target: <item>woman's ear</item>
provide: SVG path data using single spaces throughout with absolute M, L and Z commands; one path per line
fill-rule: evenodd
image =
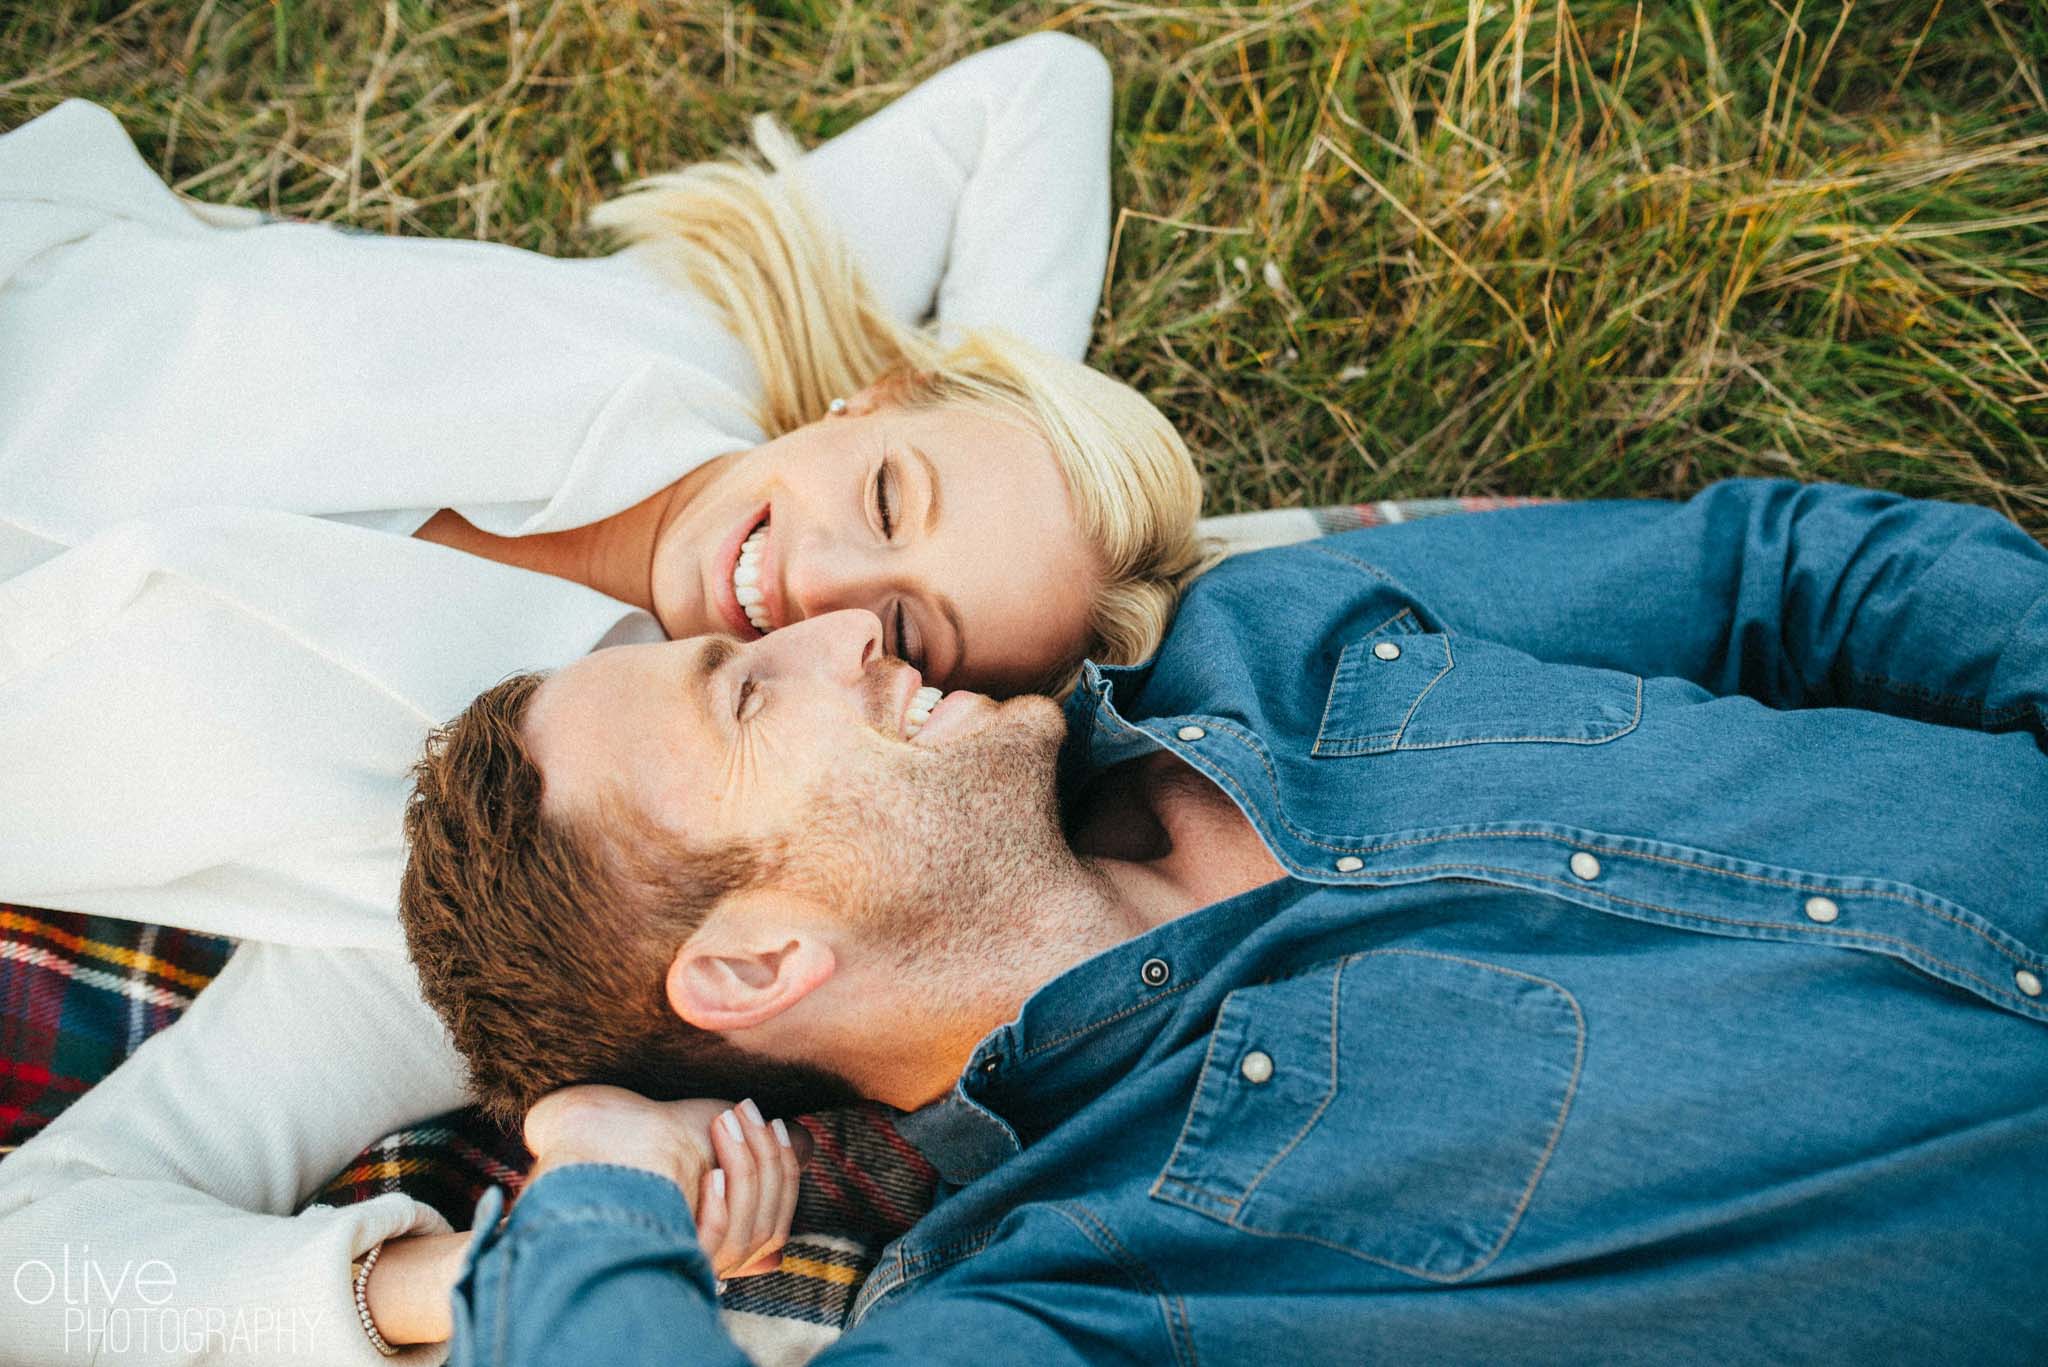
M 886 397 L 883 385 L 879 382 L 846 397 L 843 406 L 832 411 L 836 416 L 855 417 L 868 415 L 885 406 Z
M 754 893 L 728 899 L 678 951 L 670 965 L 665 985 L 668 1002 L 678 1018 L 699 1029 L 722 1033 L 758 1026 L 791 1009 L 836 972 L 836 955 L 807 918 L 790 917 L 781 895 Z
M 889 406 L 900 406 L 908 402 L 925 379 L 920 374 L 907 367 L 897 367 L 854 394 L 846 396 L 844 408 L 837 411 L 843 416 L 864 416 Z

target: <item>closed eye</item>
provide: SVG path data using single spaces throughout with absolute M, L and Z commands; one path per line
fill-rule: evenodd
M 917 669 L 922 673 L 926 667 L 923 641 L 906 607 L 899 601 L 893 615 L 892 634 L 894 642 L 894 654 Z
M 884 540 L 893 540 L 895 527 L 900 511 L 900 479 L 893 459 L 885 459 L 878 471 L 875 486 L 875 502 Z
M 744 680 L 737 691 L 734 712 L 735 720 L 744 721 L 759 710 L 758 705 L 759 692 L 755 680 L 750 677 Z M 753 704 L 751 712 L 749 704 Z

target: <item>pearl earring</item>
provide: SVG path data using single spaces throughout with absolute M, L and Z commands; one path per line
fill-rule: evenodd
M 833 398 L 827 405 L 828 414 L 835 415 L 843 414 L 847 408 L 847 401 L 843 398 Z

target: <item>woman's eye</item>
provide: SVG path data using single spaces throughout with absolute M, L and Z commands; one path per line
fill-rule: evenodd
M 878 472 L 875 489 L 875 501 L 884 540 L 892 540 L 897 514 L 897 480 L 893 461 L 885 461 Z
M 900 602 L 895 609 L 892 634 L 894 641 L 893 654 L 921 672 L 925 669 L 926 663 L 923 657 L 922 642 L 914 622 L 904 606 Z
M 741 685 L 737 694 L 734 715 L 736 720 L 745 721 L 760 710 L 761 694 L 753 678 L 747 678 Z

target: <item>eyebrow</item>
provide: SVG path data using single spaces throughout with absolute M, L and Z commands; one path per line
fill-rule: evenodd
M 928 497 L 924 528 L 925 534 L 930 534 L 938 522 L 941 505 L 941 482 L 935 465 L 920 448 L 906 443 L 908 448 L 924 467 L 928 482 Z
M 708 724 L 715 724 L 716 719 L 713 715 L 709 685 L 714 674 L 738 653 L 738 644 L 728 637 L 713 636 L 706 639 L 699 651 L 690 675 L 699 704 Z

